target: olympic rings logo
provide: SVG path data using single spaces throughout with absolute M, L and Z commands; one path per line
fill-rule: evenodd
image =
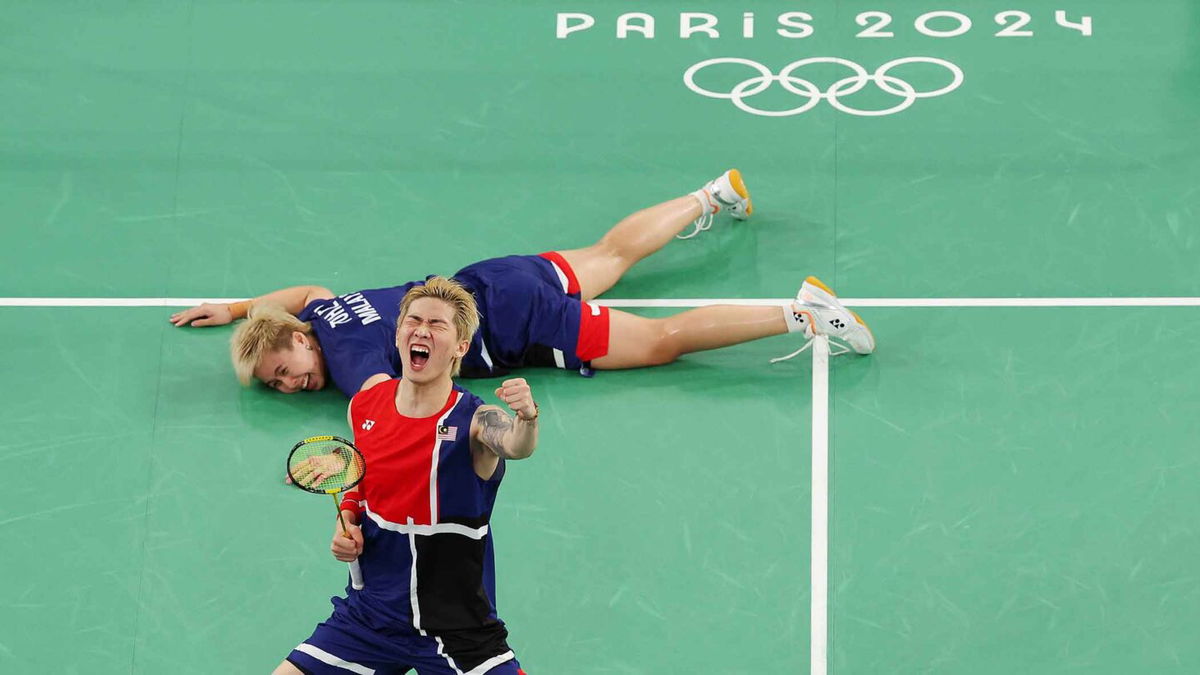
M 919 99 L 936 97 L 952 91 L 960 86 L 964 78 L 962 70 L 953 63 L 938 58 L 917 56 L 895 59 L 884 64 L 871 73 L 858 63 L 835 57 L 816 57 L 799 60 L 787 65 L 777 75 L 760 63 L 746 58 L 724 57 L 705 60 L 689 67 L 683 76 L 685 85 L 694 92 L 706 97 L 731 100 L 736 107 L 750 114 L 769 117 L 784 117 L 798 115 L 808 111 L 824 100 L 841 112 L 859 116 L 885 116 L 900 112 L 910 107 Z M 929 63 L 945 67 L 952 75 L 951 83 L 934 91 L 919 92 L 907 81 L 888 74 L 893 68 L 910 63 Z M 719 64 L 740 64 L 754 69 L 760 75 L 743 80 L 726 93 L 708 90 L 697 85 L 694 78 L 701 70 Z M 802 105 L 788 110 L 764 110 L 750 105 L 746 100 L 769 89 L 775 81 L 789 92 L 807 99 Z M 901 98 L 900 102 L 889 108 L 878 110 L 862 110 L 845 105 L 840 99 L 858 92 L 872 82 L 884 92 Z M 792 74 L 802 67 L 820 63 L 829 63 L 848 67 L 854 74 L 835 82 L 823 91 L 815 83 Z

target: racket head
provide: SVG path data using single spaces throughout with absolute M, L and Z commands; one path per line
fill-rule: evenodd
M 339 437 L 326 435 L 307 438 L 294 445 L 289 454 L 287 462 L 287 472 L 294 485 L 306 491 L 318 494 L 335 494 L 349 490 L 358 484 L 365 474 L 365 461 L 361 453 L 351 442 Z

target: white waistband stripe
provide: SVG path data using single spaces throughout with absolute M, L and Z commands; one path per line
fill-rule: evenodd
M 432 525 L 402 524 L 389 521 L 378 514 L 370 510 L 369 505 L 364 502 L 364 508 L 367 515 L 379 528 L 403 534 L 427 535 L 446 534 L 456 534 L 474 539 L 481 539 L 488 535 L 489 526 L 485 525 L 478 528 L 472 528 L 465 525 L 453 523 L 440 523 Z
M 295 650 L 306 654 L 324 663 L 341 668 L 359 675 L 373 675 L 376 671 L 370 668 L 342 659 L 319 648 L 306 643 L 300 643 Z

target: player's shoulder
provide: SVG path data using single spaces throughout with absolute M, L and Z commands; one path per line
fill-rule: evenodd
M 454 387 L 455 391 L 461 392 L 462 398 L 460 402 L 460 406 L 473 412 L 476 409 L 482 406 L 487 405 L 485 401 L 465 387 L 455 382 Z
M 350 406 L 352 413 L 380 405 L 381 401 L 391 402 L 395 395 L 395 389 L 399 380 L 398 378 L 392 378 L 377 383 L 369 388 L 361 390 L 351 397 Z
M 319 317 L 321 311 L 327 303 L 336 298 L 334 296 L 323 298 L 310 299 L 304 306 L 296 316 L 302 321 L 311 321 L 315 318 Z

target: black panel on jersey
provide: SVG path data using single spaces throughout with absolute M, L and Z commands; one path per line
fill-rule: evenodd
M 486 538 L 476 539 L 453 533 L 415 536 L 417 588 L 421 627 L 428 631 L 471 629 L 497 623 L 492 604 L 483 585 L 483 574 L 487 543 Z M 487 525 L 487 518 L 449 518 L 442 521 L 477 528 Z

